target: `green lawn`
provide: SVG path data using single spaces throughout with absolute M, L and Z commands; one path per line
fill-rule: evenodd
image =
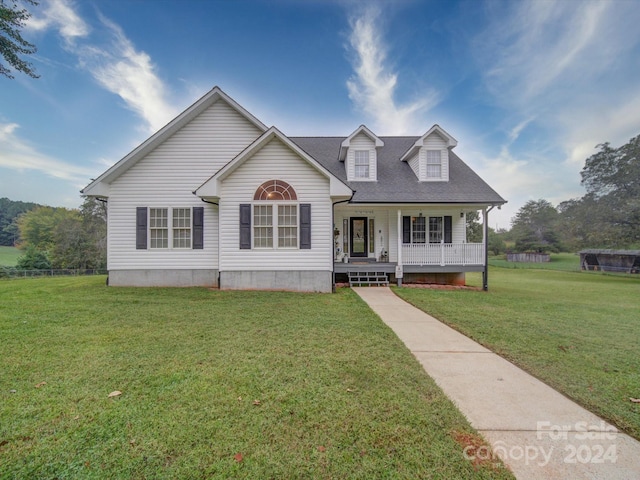
M 640 277 L 554 271 L 548 270 L 489 268 L 489 292 L 462 290 L 452 291 L 444 290 L 403 288 L 394 290 L 398 295 L 508 359 L 640 440 L 640 404 L 631 402 L 629 398 L 640 398 Z M 477 285 L 481 284 L 479 275 L 468 275 L 468 282 Z
M 17 264 L 18 257 L 22 255 L 22 251 L 14 247 L 4 246 L 0 246 L 0 266 L 7 266 L 12 267 Z
M 71 277 L 47 279 L 0 280 L 0 337 L 2 341 L 2 367 L 0 371 L 0 478 L 513 478 L 497 464 L 473 465 L 463 457 L 463 441 L 477 438 L 464 418 L 427 375 L 403 344 L 351 290 L 341 289 L 336 295 L 271 292 L 222 292 L 208 289 L 106 288 L 105 277 Z M 108 399 L 115 390 L 123 394 Z

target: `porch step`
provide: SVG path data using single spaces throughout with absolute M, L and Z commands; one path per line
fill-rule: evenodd
M 348 273 L 349 283 L 350 287 L 357 286 L 389 286 L 389 281 L 386 272 L 372 271 L 350 271 Z

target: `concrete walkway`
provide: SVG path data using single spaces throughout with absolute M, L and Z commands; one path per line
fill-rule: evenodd
M 518 479 L 640 479 L 640 442 L 624 434 L 548 386 L 482 346 L 400 299 L 388 288 L 352 288 L 394 331 L 420 362 L 426 371 L 488 442 L 495 452 L 509 467 Z

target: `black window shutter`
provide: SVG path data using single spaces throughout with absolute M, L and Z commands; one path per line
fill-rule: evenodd
M 203 227 L 204 207 L 193 207 L 193 236 L 192 249 L 203 249 Z
M 299 212 L 300 216 L 300 249 L 311 249 L 311 204 L 300 204 Z
M 411 217 L 409 216 L 403 216 L 402 219 L 403 230 L 402 232 L 403 244 L 407 244 L 411 243 Z
M 452 243 L 452 216 L 444 216 L 444 243 Z
M 147 249 L 147 207 L 136 207 L 136 249 Z
M 240 213 L 239 211 L 240 221 L 239 229 L 240 235 L 240 249 L 251 249 L 251 204 L 240 204 Z

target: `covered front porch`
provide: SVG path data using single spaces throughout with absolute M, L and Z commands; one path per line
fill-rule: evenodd
M 430 283 L 464 282 L 464 272 L 486 272 L 486 232 L 479 238 L 468 238 L 466 215 L 470 212 L 481 210 L 486 221 L 486 207 L 474 205 L 345 205 L 336 207 L 334 213 L 334 273 L 339 274 L 372 271 L 385 273 L 398 282 L 422 281 Z

